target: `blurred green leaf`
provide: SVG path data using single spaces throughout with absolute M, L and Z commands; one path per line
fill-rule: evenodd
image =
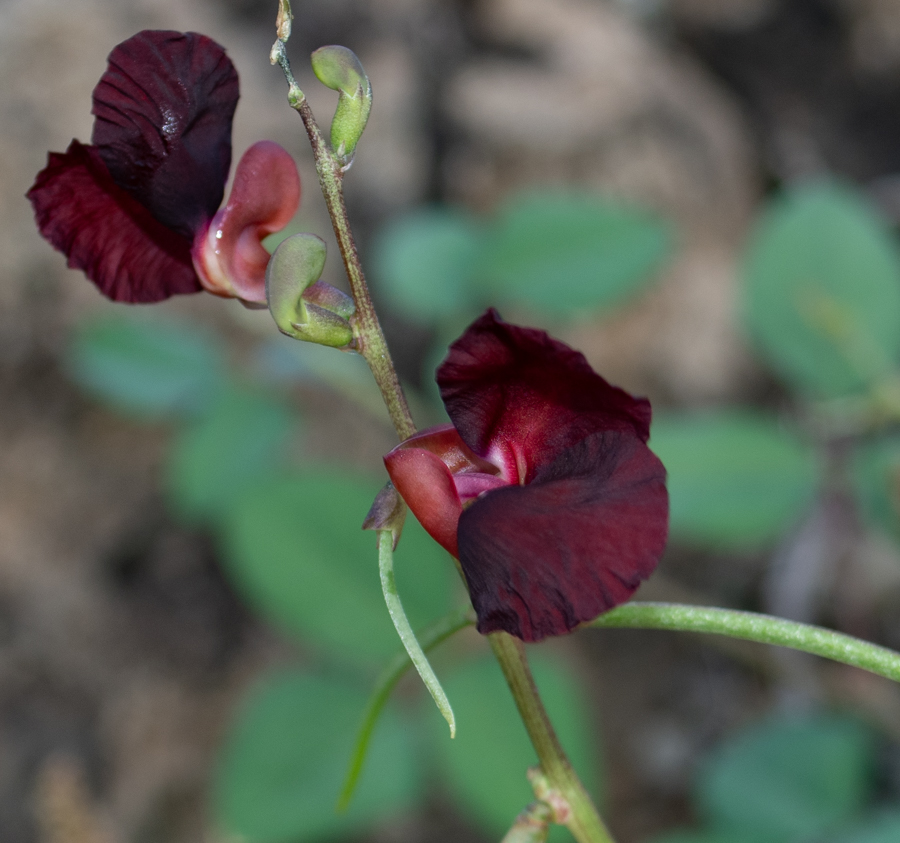
M 428 322 L 440 319 L 465 308 L 469 302 L 468 289 L 481 241 L 481 233 L 478 222 L 460 210 L 438 207 L 425 207 L 393 220 L 379 232 L 373 248 L 373 272 L 379 282 L 378 289 L 397 310 L 411 320 Z
M 873 764 L 873 748 L 870 734 L 859 722 L 840 716 L 819 715 L 814 717 L 773 719 L 757 725 L 731 738 L 708 758 L 697 780 L 695 802 L 713 830 L 725 835 L 733 831 L 759 843 L 794 843 L 833 831 L 858 813 L 869 794 Z
M 886 223 L 857 191 L 843 184 L 819 183 L 794 190 L 777 198 L 763 215 L 744 259 L 745 300 L 744 315 L 747 328 L 773 367 L 793 388 L 818 396 L 836 396 L 864 389 L 867 384 L 890 373 L 900 357 L 900 253 Z
M 71 346 L 69 365 L 75 379 L 83 386 L 117 408 L 139 416 L 153 418 L 194 413 L 209 405 L 226 382 L 223 348 L 217 340 L 202 329 L 159 318 L 111 317 L 90 322 L 80 327 Z
M 776 420 L 752 413 L 732 410 L 698 414 L 659 416 L 653 422 L 650 445 L 668 470 L 672 533 L 686 539 L 725 548 L 751 549 L 772 541 L 801 516 L 816 492 L 819 470 L 814 448 L 780 427 Z
M 168 458 L 168 483 L 170 500 L 176 512 L 187 520 L 217 520 L 230 516 L 230 504 L 252 483 L 283 468 L 287 460 L 285 452 L 286 441 L 296 420 L 288 408 L 270 397 L 236 387 L 224 390 L 208 412 L 180 431 Z
M 394 654 L 400 643 L 385 607 L 380 585 L 375 533 L 362 531 L 361 524 L 379 488 L 378 483 L 334 469 L 276 478 L 253 486 L 234 503 L 230 519 L 223 525 L 226 566 L 233 580 L 266 617 L 286 631 L 306 641 L 328 648 L 334 655 L 356 662 L 382 660 Z M 451 559 L 413 519 L 408 519 L 395 559 L 395 573 L 401 598 L 414 629 L 448 611 L 452 604 L 455 573 Z
M 463 806 L 490 834 L 499 837 L 509 828 L 517 815 L 535 797 L 525 773 L 537 760 L 499 666 L 490 658 L 465 663 L 457 672 L 441 679 L 456 714 L 458 729 L 457 736 L 452 742 L 436 723 L 434 740 L 440 766 L 452 790 Z M 530 661 L 543 700 L 562 744 L 589 792 L 596 795 L 598 788 L 598 756 L 582 695 L 583 690 L 563 661 L 537 656 L 532 651 Z M 571 839 L 568 833 L 556 828 L 562 840 Z
M 666 833 L 658 837 L 653 837 L 649 843 L 744 843 L 744 839 L 738 836 L 731 830 L 727 835 L 703 830 L 689 830 L 685 829 Z M 755 843 L 751 839 L 745 843 Z
M 900 541 L 900 437 L 891 437 L 860 447 L 855 455 L 851 475 L 855 495 L 863 513 L 869 521 L 883 530 L 896 541 Z
M 900 839 L 900 810 L 893 809 L 881 812 L 877 815 L 861 823 L 850 830 L 835 837 L 831 843 L 897 843 Z
M 651 280 L 669 251 L 671 238 L 668 226 L 655 216 L 612 200 L 586 194 L 553 192 L 530 192 L 513 197 L 502 207 L 486 241 L 476 276 L 483 299 L 525 303 L 535 309 L 555 314 L 572 315 L 585 310 L 607 308 L 617 304 Z
M 377 727 L 355 801 L 344 815 L 334 810 L 359 716 L 367 697 L 359 688 L 336 679 L 294 670 L 271 674 L 255 689 L 239 711 L 220 750 L 213 786 L 213 808 L 216 820 L 225 832 L 249 843 L 303 843 L 326 840 L 361 830 L 411 808 L 419 796 L 421 776 L 417 769 L 409 726 L 388 708 Z
M 378 418 L 384 418 L 384 403 L 377 385 L 361 355 L 345 353 L 335 353 L 335 349 L 306 342 L 298 342 L 291 338 L 279 334 L 255 348 L 254 369 L 260 379 L 272 383 L 293 383 L 314 384 L 317 388 L 323 386 L 339 394 L 352 403 L 365 408 Z

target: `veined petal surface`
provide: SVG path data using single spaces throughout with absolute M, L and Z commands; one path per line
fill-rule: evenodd
M 231 126 L 239 94 L 238 74 L 222 47 L 205 35 L 170 31 L 143 31 L 117 46 L 109 56 L 107 69 L 93 92 L 93 112 L 96 117 L 92 138 L 115 183 L 148 209 L 159 222 L 190 239 L 213 217 L 221 203 L 231 161 Z
M 541 466 L 555 459 L 559 454 L 591 434 L 605 430 L 629 430 L 643 442 L 648 440 L 651 412 L 649 402 L 613 386 L 592 370 L 583 355 L 539 330 L 505 323 L 492 308 L 476 321 L 451 346 L 447 357 L 437 370 L 437 382 L 449 416 L 465 443 L 479 456 L 499 466 L 509 483 L 530 483 Z
M 164 226 L 130 195 L 115 184 L 97 150 L 73 140 L 66 153 L 50 153 L 47 167 L 39 173 L 27 196 L 32 203 L 40 233 L 68 257 L 68 267 L 82 270 L 106 296 L 116 301 L 139 303 L 158 302 L 175 294 L 192 293 L 202 290 L 192 264 L 190 241 Z
M 663 465 L 632 430 L 611 430 L 593 434 L 539 469 L 530 485 L 505 487 L 486 493 L 461 514 L 458 530 L 459 558 L 477 616 L 480 633 L 503 630 L 525 641 L 538 641 L 545 637 L 565 633 L 628 599 L 655 567 L 666 545 L 668 504 Z

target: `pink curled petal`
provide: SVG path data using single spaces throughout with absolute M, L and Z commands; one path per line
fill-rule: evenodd
M 454 476 L 460 472 L 481 472 L 487 474 L 498 474 L 498 469 L 494 465 L 480 458 L 465 444 L 452 424 L 444 424 L 422 430 L 403 442 L 397 448 L 422 448 L 439 456 Z
M 96 117 L 92 139 L 116 184 L 145 206 L 159 222 L 189 239 L 213 217 L 221 202 L 231 160 L 231 126 L 239 94 L 238 74 L 220 45 L 203 35 L 170 31 L 143 31 L 115 47 L 108 57 L 108 67 L 93 93 L 93 112 Z
M 666 544 L 668 504 L 663 465 L 633 431 L 615 430 L 594 434 L 558 456 L 554 462 L 542 468 L 529 486 L 510 486 L 485 494 L 461 514 L 458 532 L 459 557 L 476 613 L 480 633 L 503 630 L 527 642 L 569 632 L 576 626 L 629 599 L 641 581 L 654 570 Z
M 457 492 L 464 503 L 473 500 L 490 491 L 509 485 L 507 481 L 500 476 L 478 472 L 454 474 L 454 479 Z
M 478 455 L 498 465 L 512 482 L 529 483 L 542 465 L 587 436 L 605 430 L 628 430 L 645 442 L 649 439 L 650 403 L 613 386 L 592 370 L 583 355 L 539 330 L 504 323 L 492 308 L 476 321 L 451 346 L 447 357 L 437 371 L 437 380 L 447 411 L 465 443 Z
M 97 150 L 73 140 L 66 153 L 50 153 L 47 167 L 39 173 L 27 196 L 32 203 L 40 233 L 68 257 L 68 267 L 82 270 L 106 296 L 116 301 L 138 303 L 158 302 L 176 294 L 196 293 L 202 289 L 192 266 L 189 241 L 162 225 L 139 203 L 114 183 Z
M 392 483 L 420 523 L 434 539 L 453 555 L 457 556 L 457 525 L 463 509 L 450 471 L 437 455 L 426 449 L 414 447 L 406 447 L 404 443 L 387 454 L 384 461 Z
M 249 148 L 242 157 L 237 167 L 231 192 L 226 206 L 217 213 L 205 234 L 196 238 L 194 250 L 195 260 L 204 288 L 218 295 L 239 298 L 247 302 L 265 304 L 265 274 L 270 255 L 261 242 L 269 234 L 281 230 L 292 219 L 299 205 L 301 190 L 299 176 L 293 158 L 279 145 L 270 141 L 260 141 Z

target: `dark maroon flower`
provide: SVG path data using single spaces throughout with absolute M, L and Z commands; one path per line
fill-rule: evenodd
M 238 75 L 221 46 L 201 34 L 144 30 L 116 47 L 109 56 L 107 69 L 93 93 L 94 128 L 90 147 L 73 140 L 66 153 L 53 153 L 28 193 L 41 233 L 68 258 L 68 266 L 83 270 L 105 295 L 117 301 L 152 302 L 201 289 L 250 302 L 265 303 L 264 277 L 267 254 L 259 241 L 292 219 L 299 202 L 300 186 L 295 164 L 286 151 L 270 141 L 251 146 L 239 162 L 229 203 L 219 212 L 231 159 L 231 126 L 239 94 Z
M 426 430 L 406 440 L 384 458 L 392 482 L 427 531 L 460 561 L 482 634 L 502 629 L 528 642 L 563 633 L 627 600 L 655 567 L 666 543 L 668 514 L 664 467 L 647 446 L 651 413 L 649 402 L 610 385 L 592 370 L 582 355 L 539 330 L 507 324 L 491 309 L 455 341 L 436 376 L 452 424 Z

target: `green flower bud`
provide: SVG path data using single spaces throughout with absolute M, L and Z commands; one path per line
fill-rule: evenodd
M 318 280 L 324 268 L 326 256 L 326 245 L 322 239 L 312 234 L 302 233 L 286 238 L 273 253 L 266 270 L 266 292 L 269 309 L 280 332 L 298 339 L 339 348 L 349 348 L 354 338 L 349 319 L 356 310 L 351 298 L 330 285 Z
M 368 120 L 372 102 L 372 92 L 369 80 L 357 56 L 348 48 L 333 45 L 319 48 L 311 55 L 312 67 L 317 77 L 326 87 L 339 92 L 338 103 L 331 126 L 331 147 L 346 167 L 352 160 L 356 146 Z

